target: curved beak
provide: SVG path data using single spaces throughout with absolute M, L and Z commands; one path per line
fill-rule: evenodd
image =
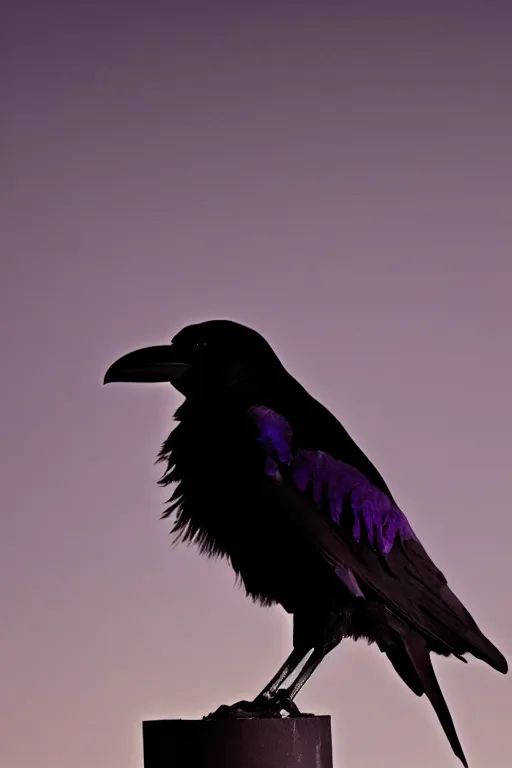
M 104 384 L 112 382 L 135 382 L 139 383 L 162 382 L 169 382 L 181 392 L 181 384 L 191 369 L 190 365 L 178 359 L 172 345 L 163 345 L 144 348 L 128 353 L 120 358 L 110 366 L 104 377 Z

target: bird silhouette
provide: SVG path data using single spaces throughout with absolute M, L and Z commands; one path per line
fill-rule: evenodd
M 345 637 L 376 644 L 408 687 L 418 696 L 427 694 L 455 754 L 468 765 L 431 662 L 430 652 L 461 659 L 468 653 L 506 674 L 507 660 L 485 636 L 447 584 L 447 580 L 427 554 L 377 469 L 352 439 L 338 420 L 288 373 L 266 340 L 258 332 L 232 321 L 214 320 L 187 326 L 174 337 L 171 344 L 137 350 L 120 358 L 107 371 L 104 382 L 169 382 L 186 398 L 174 415 L 178 423 L 161 448 L 158 459 L 167 465 L 160 484 L 176 484 L 163 517 L 174 515 L 173 532 L 179 540 L 195 543 L 204 555 L 227 558 L 250 598 L 263 605 L 279 604 L 293 616 L 293 649 L 280 669 L 254 700 L 220 707 L 211 717 L 244 717 L 301 715 L 293 700 L 325 656 Z

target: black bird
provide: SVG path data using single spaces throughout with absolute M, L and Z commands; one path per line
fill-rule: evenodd
M 426 553 L 380 474 L 338 421 L 287 372 L 266 340 L 255 331 L 232 321 L 215 320 L 187 326 L 174 337 L 171 344 L 143 349 L 124 355 L 107 370 L 105 382 L 169 382 L 186 398 L 175 414 L 178 424 L 161 447 L 159 460 L 168 463 L 160 484 L 177 484 L 163 516 L 175 515 L 173 531 L 179 539 L 197 544 L 202 554 L 227 557 L 250 598 L 264 605 L 279 603 L 293 616 L 293 651 L 256 700 L 219 708 L 214 715 L 250 716 L 300 714 L 293 700 L 323 658 L 346 637 L 374 642 L 415 695 L 428 695 L 453 750 L 467 768 L 467 762 L 431 663 L 430 652 L 461 659 L 467 652 L 506 674 L 507 660 L 485 636 L 447 584 L 446 578 Z

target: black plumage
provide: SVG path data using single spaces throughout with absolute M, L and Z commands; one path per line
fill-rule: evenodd
M 293 616 L 293 652 L 256 700 L 219 708 L 217 715 L 251 716 L 299 712 L 292 700 L 327 653 L 345 637 L 364 638 L 386 654 L 397 673 L 416 695 L 427 694 L 456 755 L 468 766 L 430 660 L 430 652 L 461 658 L 468 652 L 505 674 L 508 664 L 447 585 L 445 577 L 428 556 L 379 473 L 333 415 L 317 401 L 286 371 L 267 342 L 254 331 L 231 321 L 212 321 L 183 328 L 169 345 L 131 352 L 112 365 L 104 381 L 170 381 L 186 398 L 175 414 L 178 423 L 163 445 L 158 458 L 167 465 L 160 484 L 176 484 L 164 516 L 174 515 L 173 532 L 181 540 L 195 543 L 205 555 L 227 557 L 249 596 L 263 605 L 278 603 Z

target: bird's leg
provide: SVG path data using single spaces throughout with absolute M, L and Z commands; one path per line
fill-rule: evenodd
M 262 698 L 271 700 L 275 695 L 284 681 L 293 673 L 306 657 L 311 649 L 306 651 L 302 648 L 294 648 L 287 659 L 264 689 L 261 691 L 256 700 Z
M 253 701 L 242 700 L 230 706 L 223 705 L 207 717 L 212 718 L 229 716 L 236 717 L 281 717 L 281 712 L 285 711 L 292 716 L 300 715 L 298 708 L 290 699 L 279 690 L 280 685 L 292 674 L 308 654 L 310 649 L 294 648 L 289 656 L 268 684 Z
M 328 653 L 332 651 L 341 641 L 345 633 L 345 622 L 343 614 L 340 614 L 336 606 L 331 604 L 323 632 L 317 636 L 317 640 L 313 647 L 313 651 L 290 685 L 286 688 L 278 691 L 277 696 L 284 702 L 290 705 L 294 706 L 293 701 L 299 692 L 311 676 Z M 306 627 L 309 619 L 306 615 L 301 618 L 302 621 L 306 621 Z M 297 624 L 297 632 L 301 631 L 301 626 Z
M 323 648 L 316 648 L 313 652 L 305 664 L 289 687 L 285 689 L 281 689 L 278 693 L 278 697 L 282 697 L 283 700 L 294 706 L 293 700 L 317 668 L 325 656 L 326 654 Z
M 280 669 L 255 700 L 257 704 L 265 702 L 279 712 L 284 711 L 293 717 L 300 716 L 300 712 L 297 706 L 287 694 L 287 689 L 281 689 L 280 687 L 284 682 L 297 668 L 304 660 L 311 650 L 298 647 L 293 649 L 291 653 Z

